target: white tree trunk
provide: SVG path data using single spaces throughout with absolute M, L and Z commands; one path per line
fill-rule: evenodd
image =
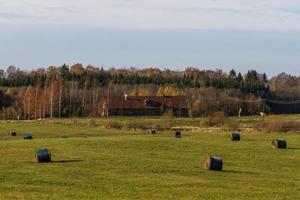
M 46 115 L 46 95 L 47 87 L 45 82 L 44 90 L 43 103 L 43 119 L 45 119 Z
M 35 95 L 35 103 L 34 101 L 35 107 L 35 119 L 37 119 L 37 109 L 38 97 L 39 87 L 39 83 L 36 88 Z
M 60 83 L 59 97 L 59 119 L 61 116 L 61 107 L 62 93 L 62 84 Z
M 52 82 L 51 88 L 50 103 L 50 117 L 52 120 L 53 116 L 53 97 L 54 89 L 54 85 Z

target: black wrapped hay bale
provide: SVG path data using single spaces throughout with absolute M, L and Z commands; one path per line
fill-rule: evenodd
M 222 159 L 218 157 L 208 157 L 205 161 L 204 165 L 204 169 L 208 170 L 221 171 L 222 171 L 223 163 Z
M 240 141 L 240 134 L 238 133 L 232 133 L 230 137 L 231 139 L 231 141 Z
M 156 134 L 156 130 L 154 129 L 150 129 L 149 133 L 150 132 L 152 134 Z
M 23 136 L 24 140 L 29 140 L 33 139 L 33 137 L 31 133 L 25 133 Z
M 286 149 L 287 148 L 287 144 L 285 140 L 283 139 L 275 139 L 277 140 L 273 140 L 272 143 L 272 147 L 275 148 L 282 149 Z
M 9 135 L 11 136 L 15 136 L 13 137 L 17 136 L 17 135 L 16 131 L 11 131 Z
M 36 155 L 37 161 L 38 163 L 42 163 L 51 162 L 51 154 L 49 150 L 47 149 L 40 149 L 36 151 Z
M 175 137 L 179 139 L 181 138 L 181 131 L 177 130 L 175 133 Z

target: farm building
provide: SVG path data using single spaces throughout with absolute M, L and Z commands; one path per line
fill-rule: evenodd
M 188 115 L 188 111 L 187 106 L 186 97 L 182 96 L 130 96 L 124 95 L 126 96 L 117 96 L 108 98 L 103 104 L 103 115 L 106 116 L 160 116 L 165 114 L 169 114 L 174 116 L 178 116 L 187 117 Z

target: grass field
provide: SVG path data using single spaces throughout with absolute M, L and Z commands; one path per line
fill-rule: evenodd
M 183 132 L 183 139 L 175 139 L 173 133 L 168 131 L 160 132 L 156 135 L 151 135 L 145 131 L 137 131 L 114 129 L 106 129 L 100 126 L 85 126 L 83 121 L 75 124 L 65 120 L 55 120 L 51 121 L 29 122 L 0 122 L 0 199 L 294 199 L 300 199 L 300 135 L 295 133 L 274 133 L 270 134 L 254 133 L 242 133 L 242 141 L 233 143 L 229 140 L 228 133 L 215 133 Z M 208 155 L 220 156 L 224 162 L 223 172 L 212 172 L 203 170 L 203 163 Z M 35 149 L 47 147 L 51 150 L 53 163 L 37 164 L 35 158 Z M 288 149 L 284 150 L 271 149 L 271 140 L 278 137 L 287 139 Z M 29 132 L 33 133 L 34 139 L 30 141 L 24 141 L 21 136 L 13 138 L 6 135 L 11 130 L 15 130 L 19 133 Z M 199 119 L 175 119 L 176 124 L 193 123 L 197 124 Z M 112 118 L 116 121 L 135 121 L 139 122 L 145 120 L 137 118 Z M 69 138 L 59 138 L 63 135 L 69 135 Z M 156 118 L 150 119 L 154 121 L 163 120 Z

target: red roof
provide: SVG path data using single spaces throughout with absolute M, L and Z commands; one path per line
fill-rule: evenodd
M 161 105 L 164 105 L 165 108 L 185 108 L 187 107 L 186 98 L 185 96 L 128 96 L 126 101 L 125 96 L 111 96 L 109 99 L 108 107 L 111 108 L 119 108 L 138 109 L 142 109 L 146 107 L 145 102 L 145 101 L 158 103 Z

